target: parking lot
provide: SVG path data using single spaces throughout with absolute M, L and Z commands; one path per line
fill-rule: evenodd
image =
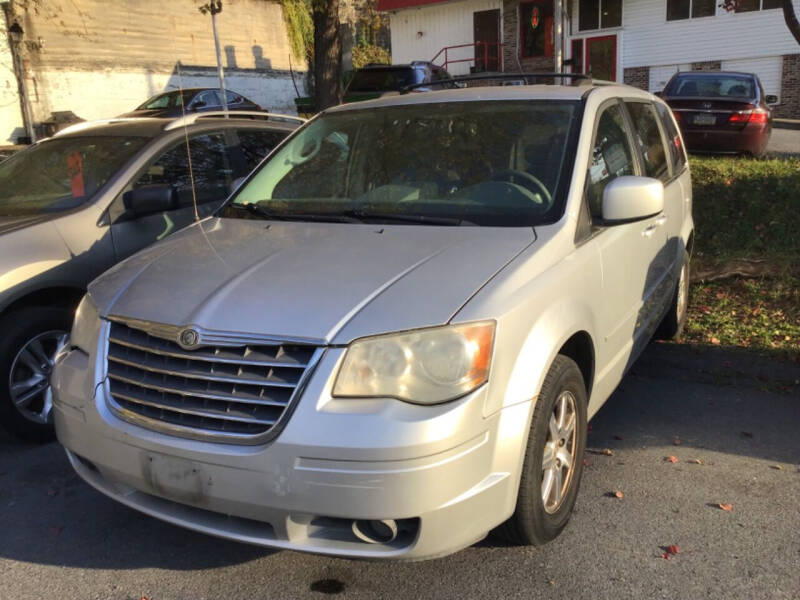
M 245 546 L 188 532 L 139 514 L 100 495 L 73 475 L 58 444 L 37 447 L 0 437 L 0 573 L 3 598 L 107 598 L 160 600 L 170 598 L 310 598 L 336 594 L 348 598 L 409 597 L 436 598 L 512 597 L 583 598 L 797 598 L 800 591 L 798 532 L 800 528 L 800 400 L 800 368 L 795 364 L 762 359 L 745 352 L 654 343 L 591 424 L 586 471 L 573 519 L 562 537 L 539 549 L 507 547 L 493 536 L 453 556 L 421 563 L 362 563 Z M 677 545 L 678 553 L 667 560 L 663 557 L 668 546 Z M 718 504 L 732 504 L 730 512 L 720 509 Z

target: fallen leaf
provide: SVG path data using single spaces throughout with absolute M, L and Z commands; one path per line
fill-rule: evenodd
M 719 339 L 715 337 L 711 337 L 710 342 L 714 345 L 718 345 L 721 343 Z
M 613 496 L 619 499 L 622 499 L 624 496 L 623 492 L 619 490 L 618 490 L 614 492 Z
M 698 458 L 693 460 L 694 463 L 700 465 L 704 464 L 702 460 Z
M 705 314 L 709 314 L 711 312 L 711 308 L 710 307 L 706 305 L 702 305 L 700 308 L 700 311 Z
M 666 456 L 665 461 L 672 463 L 676 463 L 678 462 L 678 458 L 675 456 L 671 455 L 667 457 Z
M 679 553 L 679 551 L 678 546 L 673 544 L 674 545 L 668 545 L 666 549 L 667 553 L 671 555 L 675 555 Z
M 783 470 L 783 467 L 780 465 L 772 465 L 771 468 L 775 470 Z
M 606 456 L 613 456 L 613 452 L 608 448 L 604 448 L 602 451 L 602 454 Z
M 673 445 L 678 446 L 682 445 L 681 444 L 681 440 L 679 438 L 675 438 L 673 442 Z
M 588 459 L 584 458 L 583 461 L 583 465 L 588 467 L 589 463 Z
M 733 505 L 729 503 L 719 503 L 718 506 L 720 509 L 726 512 L 731 512 L 733 509 Z

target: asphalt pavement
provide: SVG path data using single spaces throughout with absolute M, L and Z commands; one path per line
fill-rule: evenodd
M 768 155 L 775 156 L 795 156 L 800 155 L 800 129 L 778 128 L 774 127 L 767 148 Z
M 269 550 L 219 540 L 170 526 L 117 504 L 89 488 L 72 473 L 59 445 L 31 446 L 0 435 L 0 599 L 147 599 L 386 598 L 530 598 L 798 599 L 800 589 L 800 366 L 722 348 L 702 349 L 670 344 L 653 344 L 591 423 L 586 470 L 572 521 L 559 539 L 541 548 L 508 547 L 494 536 L 452 556 L 420 563 L 366 563 Z M 677 546 L 678 554 L 667 554 L 670 545 Z M 731 504 L 729 512 L 718 505 Z

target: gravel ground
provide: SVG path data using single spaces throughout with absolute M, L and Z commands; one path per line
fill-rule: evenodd
M 423 563 L 365 563 L 261 549 L 218 540 L 170 526 L 120 506 L 84 485 L 71 471 L 58 444 L 34 447 L 0 436 L 0 597 L 11 599 L 199 599 L 320 598 L 334 594 L 344 598 L 535 598 L 791 599 L 800 597 L 800 369 L 797 364 L 779 363 L 720 348 L 706 350 L 670 344 L 653 344 L 591 424 L 587 467 L 573 519 L 561 538 L 542 548 L 508 547 L 493 536 L 453 556 Z M 669 560 L 662 557 L 667 546 L 675 544 L 680 552 Z M 730 513 L 720 509 L 718 503 L 731 503 Z M 621 500 L 610 493 L 623 491 Z

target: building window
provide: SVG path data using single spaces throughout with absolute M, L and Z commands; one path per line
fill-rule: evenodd
M 553 3 L 549 0 L 539 2 L 524 3 L 520 5 L 520 58 L 539 57 L 553 57 Z
M 736 13 L 745 12 L 749 12 L 761 10 L 775 9 L 782 8 L 782 0 L 739 0 L 736 5 L 735 10 Z
M 713 16 L 716 10 L 716 0 L 667 0 L 667 21 Z M 747 2 L 752 0 L 739 0 Z M 757 2 L 761 0 L 754 0 Z
M 622 23 L 622 0 L 580 0 L 579 5 L 579 30 L 581 31 L 620 27 Z

